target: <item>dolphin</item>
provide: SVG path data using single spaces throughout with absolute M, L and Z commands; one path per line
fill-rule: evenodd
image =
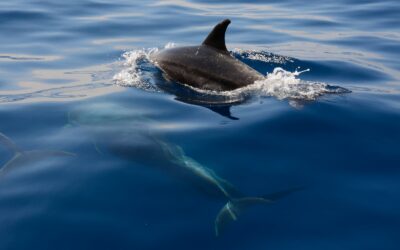
M 184 47 L 168 48 L 152 54 L 150 58 L 153 63 L 165 73 L 166 78 L 184 84 L 200 89 L 218 91 L 227 91 L 239 88 L 252 84 L 256 81 L 265 79 L 263 75 L 249 66 L 230 55 L 225 44 L 225 33 L 227 28 L 231 21 L 226 19 L 215 26 L 201 45 Z
M 245 195 L 236 189 L 231 183 L 217 175 L 213 170 L 204 166 L 185 154 L 181 147 L 174 145 L 169 145 L 165 143 L 162 143 L 164 148 L 169 153 L 169 157 L 186 175 L 184 176 L 193 176 L 189 179 L 193 183 L 193 177 L 198 180 L 194 181 L 201 181 L 208 186 L 208 190 L 212 189 L 217 194 L 226 202 L 215 218 L 214 226 L 215 234 L 218 237 L 229 223 L 238 220 L 239 215 L 243 213 L 246 209 L 255 205 L 270 204 L 294 192 L 305 189 L 302 187 L 296 187 L 277 192 L 275 192 L 260 196 L 249 196 Z
M 22 165 L 25 165 L 31 163 L 40 161 L 49 157 L 68 156 L 75 156 L 75 154 L 68 152 L 64 151 L 50 150 L 23 150 L 15 144 L 12 140 L 2 133 L 0 133 L 0 143 L 6 148 L 14 154 L 12 158 L 5 163 L 0 169 L 0 176 L 2 176 L 9 172 L 10 170 Z
M 94 103 L 96 104 L 86 105 L 71 111 L 68 116 L 69 128 L 82 129 L 91 135 L 95 137 L 95 149 L 102 155 L 104 150 L 97 150 L 100 148 L 106 148 L 112 154 L 145 166 L 153 166 L 168 172 L 177 177 L 225 202 L 225 204 L 215 218 L 215 235 L 219 236 L 228 223 L 237 220 L 239 215 L 250 206 L 261 204 L 269 204 L 290 194 L 301 189 L 300 187 L 292 188 L 282 191 L 256 197 L 245 195 L 236 189 L 233 184 L 221 177 L 214 171 L 188 156 L 180 146 L 174 144 L 161 139 L 160 135 L 153 131 L 156 122 L 146 118 L 145 114 L 136 113 L 129 108 L 113 103 Z

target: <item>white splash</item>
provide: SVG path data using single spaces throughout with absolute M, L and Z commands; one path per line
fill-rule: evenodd
M 266 75 L 265 79 L 257 81 L 253 84 L 237 89 L 230 91 L 215 91 L 198 89 L 187 85 L 185 86 L 192 88 L 201 93 L 212 96 L 224 96 L 226 101 L 239 101 L 249 96 L 254 97 L 265 97 L 270 96 L 275 97 L 280 100 L 287 99 L 291 101 L 295 100 L 300 101 L 308 101 L 315 100 L 316 98 L 325 94 L 335 94 L 346 93 L 349 91 L 340 87 L 331 86 L 325 83 L 306 81 L 299 79 L 298 76 L 303 73 L 309 71 L 309 69 L 301 71 L 290 72 L 278 67 Z
M 292 58 L 275 54 L 273 54 L 269 52 L 252 50 L 245 50 L 237 48 L 236 48 L 231 51 L 233 56 L 238 56 L 244 59 L 248 59 L 267 63 L 284 64 L 288 62 L 295 62 Z
M 158 51 L 158 48 L 152 48 L 150 49 L 145 49 L 135 50 L 126 52 L 121 56 L 124 60 L 122 66 L 122 70 L 118 73 L 114 75 L 113 79 L 115 83 L 121 86 L 130 86 L 149 91 L 158 91 L 154 84 L 154 76 L 148 68 L 154 67 L 150 61 L 150 56 Z
M 186 85 L 186 86 L 207 97 L 218 97 L 224 103 L 240 101 L 248 97 L 262 97 L 271 96 L 281 100 L 287 98 L 289 102 L 296 101 L 304 101 L 315 100 L 316 98 L 325 94 L 333 94 L 346 93 L 349 91 L 343 88 L 329 85 L 325 83 L 301 80 L 298 75 L 309 71 L 309 69 L 301 71 L 296 70 L 293 72 L 287 71 L 280 67 L 275 67 L 273 72 L 267 74 L 263 80 L 256 81 L 255 83 L 241 88 L 230 91 L 215 91 L 199 89 Z M 150 49 L 144 49 L 125 52 L 122 56 L 125 60 L 123 63 L 123 69 L 113 77 L 116 84 L 123 86 L 130 86 L 149 91 L 161 91 L 155 84 L 156 77 L 160 77 L 154 74 L 157 68 L 151 63 L 150 56 L 159 51 L 156 47 Z M 254 60 L 282 65 L 288 62 L 293 62 L 292 58 L 271 54 L 272 53 L 235 49 L 232 53 L 246 59 Z M 164 48 L 170 48 L 175 47 L 175 43 L 167 43 Z
M 176 47 L 176 44 L 172 42 L 167 43 L 164 47 L 166 49 L 172 48 Z
M 125 52 L 122 56 L 123 62 L 121 66 L 122 68 L 120 72 L 114 75 L 113 79 L 116 84 L 122 86 L 133 87 L 144 90 L 149 91 L 160 91 L 156 86 L 154 82 L 155 77 L 154 73 L 156 69 L 154 65 L 152 64 L 150 59 L 151 55 L 158 52 L 160 50 L 157 48 L 150 48 L 148 49 L 141 49 L 130 51 Z M 163 47 L 166 49 L 176 47 L 176 43 L 170 42 Z
M 301 71 L 290 72 L 283 69 L 277 66 L 272 73 L 267 74 L 265 80 L 256 81 L 251 87 L 255 89 L 260 91 L 260 95 L 269 96 L 273 96 L 279 99 L 292 99 L 313 100 L 317 97 L 323 94 L 328 92 L 327 87 L 328 85 L 324 83 L 314 82 L 310 82 L 299 79 L 298 76 L 303 73 L 309 71 L 309 69 Z

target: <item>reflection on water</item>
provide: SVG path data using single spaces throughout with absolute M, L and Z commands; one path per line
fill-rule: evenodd
M 106 93 L 110 93 L 114 89 L 112 85 L 105 83 L 102 84 L 100 83 L 97 84 L 92 83 L 80 85 L 60 87 L 54 88 L 45 89 L 32 92 L 17 94 L 12 94 L 0 95 L 0 102 L 8 103 L 13 102 L 27 102 L 31 103 L 34 102 L 53 101 L 56 99 L 63 101 L 71 101 L 71 99 L 87 98 L 88 96 L 92 97 L 98 95 L 102 95 Z
M 93 97 L 120 91 L 123 90 L 109 81 L 110 77 L 114 74 L 113 64 L 107 64 L 105 65 L 99 65 L 78 69 L 80 70 L 45 70 L 41 69 L 32 71 L 32 77 L 27 81 L 18 82 L 17 85 L 13 85 L 13 89 L 0 91 L 0 103 L 12 103 L 16 102 L 21 103 L 26 103 L 52 101 L 75 101 L 84 98 Z
M 7 55 L 1 54 L 0 57 L 0 62 L 1 60 L 5 61 L 9 60 L 22 61 L 48 61 L 59 60 L 60 58 L 61 57 L 53 56 L 41 56 L 23 55 L 18 54 L 12 55 Z

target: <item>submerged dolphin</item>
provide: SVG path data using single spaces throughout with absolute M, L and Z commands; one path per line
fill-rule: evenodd
M 225 42 L 225 34 L 227 27 L 230 23 L 230 19 L 226 19 L 214 27 L 214 28 L 200 46 L 181 47 L 165 49 L 152 55 L 151 59 L 162 71 L 166 73 L 167 77 L 180 83 L 186 84 L 201 89 L 221 91 L 232 90 L 252 84 L 256 81 L 265 79 L 264 76 L 244 63 L 231 56 L 226 47 Z
M 35 162 L 40 161 L 46 158 L 56 156 L 73 156 L 75 154 L 64 151 L 50 150 L 31 150 L 29 151 L 23 150 L 16 145 L 11 139 L 4 135 L 5 134 L 0 133 L 0 144 L 2 144 L 9 150 L 14 153 L 13 157 L 0 168 L 0 176 L 4 175 L 9 171 L 19 166 Z
M 257 204 L 268 204 L 273 202 L 300 189 L 301 188 L 292 188 L 283 191 L 257 197 L 249 197 L 236 190 L 234 186 L 226 180 L 217 175 L 212 169 L 206 167 L 190 157 L 186 155 L 182 148 L 174 144 L 166 142 L 154 133 L 151 128 L 158 123 L 149 119 L 138 113 L 135 114 L 132 110 L 112 103 L 97 103 L 99 104 L 86 105 L 70 112 L 68 118 L 71 128 L 80 128 L 96 137 L 94 142 L 96 150 L 104 146 L 112 153 L 124 158 L 146 166 L 156 166 L 162 169 L 167 169 L 173 175 L 185 180 L 192 185 L 200 188 L 208 193 L 221 199 L 226 203 L 218 214 L 215 220 L 215 235 L 219 235 L 227 223 L 237 220 L 238 216 L 248 207 Z
M 164 148 L 169 154 L 170 160 L 180 167 L 182 171 L 186 172 L 186 175 L 193 176 L 189 179 L 193 181 L 193 177 L 203 182 L 205 184 L 222 198 L 226 201 L 226 202 L 215 218 L 215 235 L 219 236 L 226 226 L 229 223 L 237 220 L 240 214 L 253 205 L 264 204 L 270 204 L 292 193 L 304 189 L 301 187 L 297 187 L 256 197 L 254 196 L 247 196 L 238 191 L 231 183 L 217 175 L 213 170 L 206 167 L 186 155 L 182 149 L 179 146 L 162 143 Z

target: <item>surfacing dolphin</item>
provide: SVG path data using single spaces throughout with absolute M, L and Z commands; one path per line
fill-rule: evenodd
M 230 55 L 225 44 L 225 33 L 227 28 L 231 21 L 227 19 L 214 26 L 214 28 L 200 46 L 181 47 L 165 49 L 152 55 L 151 59 L 162 71 L 166 73 L 167 78 L 185 84 L 201 89 L 220 91 L 232 90 L 252 84 L 256 81 L 265 79 L 262 74 Z
M 14 153 L 13 157 L 0 168 L 0 176 L 4 175 L 11 170 L 19 166 L 43 160 L 49 157 L 60 156 L 74 156 L 74 154 L 65 151 L 49 150 L 23 150 L 16 145 L 13 141 L 2 133 L 0 133 L 0 144 L 2 144 L 9 150 Z
M 97 104 L 86 105 L 70 112 L 68 118 L 71 129 L 77 128 L 95 136 L 94 144 L 97 151 L 102 152 L 99 148 L 106 148 L 115 155 L 140 164 L 146 166 L 155 166 L 161 169 L 166 170 L 175 176 L 185 180 L 188 183 L 222 200 L 226 203 L 218 214 L 215 220 L 215 233 L 217 237 L 228 223 L 237 220 L 238 217 L 247 207 L 258 204 L 269 204 L 292 193 L 302 188 L 292 188 L 283 191 L 257 197 L 250 197 L 243 194 L 237 190 L 231 183 L 217 175 L 212 169 L 208 168 L 187 155 L 181 147 L 161 139 L 157 132 L 152 131 L 157 122 L 148 119 L 143 115 L 123 106 L 112 103 L 95 103 Z

